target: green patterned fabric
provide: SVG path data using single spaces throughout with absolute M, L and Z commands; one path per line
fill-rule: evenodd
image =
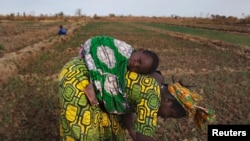
M 83 91 L 89 83 L 89 75 L 87 67 L 82 58 L 76 57 L 66 63 L 59 74 L 59 92 L 61 108 L 60 119 L 60 140 L 63 141 L 125 141 L 125 129 L 122 125 L 122 116 L 120 115 L 109 114 L 105 112 L 98 106 L 93 106 L 89 103 L 88 99 Z
M 202 96 L 195 92 L 183 86 L 178 83 L 175 83 L 167 86 L 169 91 L 176 99 L 182 106 L 186 111 L 189 118 L 193 119 L 202 130 L 204 129 L 204 125 L 208 123 L 213 123 L 216 117 L 215 112 L 213 109 L 209 109 L 198 106 L 199 102 L 202 100 Z
M 59 86 L 60 106 L 61 110 L 60 115 L 60 135 L 61 141 L 125 141 L 126 135 L 125 128 L 123 122 L 122 115 L 108 113 L 104 110 L 98 106 L 94 106 L 90 104 L 84 92 L 84 90 L 89 83 L 89 75 L 88 70 L 85 63 L 83 59 L 79 57 L 75 57 L 67 63 L 64 66 L 59 74 Z M 153 137 L 155 133 L 157 126 L 157 115 L 158 109 L 160 105 L 160 89 L 158 83 L 152 78 L 148 76 L 141 75 L 131 72 L 126 72 L 126 82 L 125 80 L 126 87 L 127 97 L 132 107 L 136 113 L 136 119 L 134 125 L 134 129 L 138 132 L 144 135 Z
M 86 63 L 88 67 L 91 80 L 95 87 L 96 91 L 97 98 L 101 103 L 103 102 L 106 109 L 108 113 L 122 114 L 126 113 L 128 108 L 128 104 L 126 100 L 125 89 L 125 73 L 127 69 L 127 63 L 129 58 L 134 50 L 131 45 L 119 40 L 113 38 L 108 36 L 98 36 L 90 39 L 85 42 L 81 53 L 84 58 Z

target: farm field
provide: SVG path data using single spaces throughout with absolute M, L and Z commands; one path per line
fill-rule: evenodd
M 246 25 L 219 23 L 208 20 L 194 19 L 163 19 L 147 18 L 139 19 L 131 18 L 113 18 L 85 19 L 74 21 L 0 21 L 0 94 L 0 140 L 9 141 L 13 141 L 34 140 L 38 141 L 46 140 L 55 141 L 59 139 L 59 102 L 57 82 L 57 77 L 58 73 L 64 64 L 72 57 L 77 56 L 80 48 L 80 44 L 92 37 L 98 35 L 107 35 L 124 41 L 137 48 L 147 48 L 156 51 L 160 58 L 160 64 L 159 68 L 165 77 L 167 83 L 172 83 L 171 77 L 172 75 L 186 84 L 195 85 L 194 90 L 202 95 L 203 99 L 199 105 L 208 108 L 214 109 L 216 113 L 216 121 L 212 124 L 250 124 L 250 96 L 250 39 L 250 27 Z M 178 119 L 168 119 L 165 121 L 159 117 L 159 125 L 155 139 L 161 141 L 203 141 L 207 140 L 207 132 L 198 130 L 195 124 L 186 118 Z M 58 24 L 62 24 L 69 29 L 69 35 L 63 37 L 57 36 Z M 132 139 L 128 136 L 128 140 Z

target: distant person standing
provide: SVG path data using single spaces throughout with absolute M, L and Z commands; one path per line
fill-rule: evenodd
M 67 34 L 67 30 L 62 26 L 64 25 L 60 25 L 59 28 L 58 35 L 66 35 Z

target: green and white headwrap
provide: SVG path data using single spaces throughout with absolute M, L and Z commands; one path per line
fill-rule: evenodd
M 125 113 L 128 109 L 128 104 L 126 99 L 125 90 L 125 76 L 127 69 L 127 63 L 129 58 L 135 49 L 130 45 L 124 42 L 114 38 L 107 36 L 97 36 L 87 40 L 83 45 L 80 54 L 85 60 L 86 63 L 89 70 L 91 80 L 95 87 L 96 91 L 97 99 L 101 102 L 103 102 L 106 109 L 109 113 L 121 114 Z

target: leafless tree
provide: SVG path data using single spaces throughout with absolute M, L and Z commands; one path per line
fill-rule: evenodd
M 77 14 L 75 15 L 80 17 L 82 14 L 82 10 L 81 9 L 77 9 L 75 14 Z

